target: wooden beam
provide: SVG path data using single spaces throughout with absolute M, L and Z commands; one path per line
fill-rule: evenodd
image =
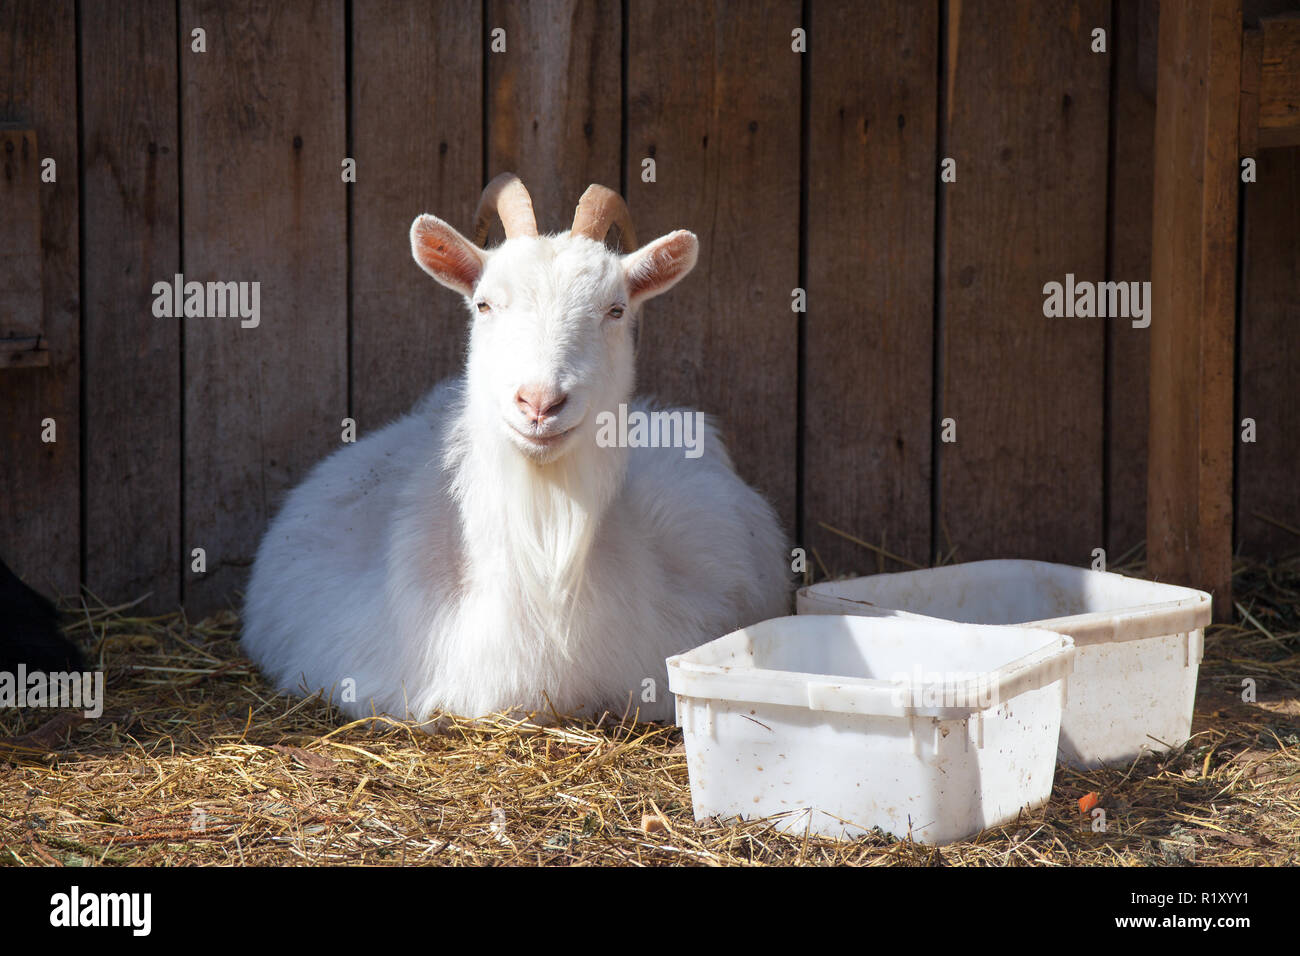
M 1240 75 L 1239 128 L 1238 157 L 1255 157 L 1259 147 L 1260 89 L 1262 64 L 1263 38 L 1261 30 L 1254 29 L 1244 31 Z
M 1152 282 L 1150 451 L 1148 483 L 1148 565 L 1156 577 L 1211 591 L 1217 620 L 1231 618 L 1231 568 L 1234 352 L 1239 113 L 1242 43 L 1242 0 L 1189 0 L 1160 7 L 1155 157 Z
M 1259 82 L 1259 100 L 1258 132 L 1260 148 L 1300 146 L 1300 12 L 1262 19 L 1260 23 L 1262 42 Z
M 1108 216 L 1109 242 L 1108 279 L 1115 281 L 1150 281 L 1153 224 L 1149 216 L 1128 214 L 1129 209 L 1146 211 L 1152 208 L 1158 14 L 1156 0 L 1115 3 L 1113 9 L 1111 56 L 1117 59 L 1112 80 L 1111 149 L 1109 176 L 1112 209 L 1126 212 Z M 1144 543 L 1146 533 L 1146 497 L 1149 412 L 1149 328 L 1134 328 L 1131 321 L 1106 321 L 1107 391 L 1105 397 L 1108 418 L 1105 430 L 1106 551 L 1112 560 Z
M 1297 492 L 1296 463 L 1300 456 L 1300 403 L 1296 403 L 1296 359 L 1300 354 L 1300 331 L 1296 303 L 1300 301 L 1300 173 L 1300 149 L 1267 149 L 1258 154 L 1257 182 L 1244 188 L 1244 229 L 1241 239 L 1241 313 L 1239 329 L 1239 420 L 1249 417 L 1256 422 L 1257 441 L 1237 444 L 1235 551 L 1256 558 L 1281 557 L 1296 550 L 1300 525 L 1300 496 Z

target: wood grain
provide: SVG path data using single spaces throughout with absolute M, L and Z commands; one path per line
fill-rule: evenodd
M 466 324 L 460 303 L 411 263 L 405 231 L 426 210 L 465 229 L 485 175 L 516 169 L 532 191 L 543 231 L 565 230 L 585 185 L 623 181 L 642 241 L 684 226 L 702 238 L 697 272 L 644 313 L 638 389 L 717 414 L 742 475 L 771 496 L 791 532 L 801 491 L 807 527 L 795 535 L 836 569 L 874 570 L 875 557 L 819 529 L 822 520 L 920 563 L 929 558 L 930 479 L 937 469 L 941 549 L 956 543 L 959 560 L 1006 554 L 1084 563 L 1103 542 L 1112 558 L 1150 535 L 1153 569 L 1166 578 L 1210 588 L 1225 612 L 1232 454 L 1237 455 L 1237 543 L 1244 553 L 1272 557 L 1299 549 L 1300 505 L 1292 473 L 1300 448 L 1295 393 L 1300 156 L 1280 144 L 1294 127 L 1295 20 L 1268 21 L 1294 2 L 1248 0 L 1246 21 L 1275 32 L 1259 73 L 1234 59 L 1237 5 L 1214 0 L 1168 4 L 1157 146 L 1155 0 L 984 4 L 821 1 L 773 0 L 682 5 L 655 0 L 620 3 L 369 0 L 352 4 L 352 149 L 359 181 L 345 186 L 345 5 L 182 2 L 81 2 L 82 138 L 77 138 L 77 6 L 70 0 L 10 0 L 0 5 L 0 121 L 9 142 L 31 129 L 34 158 L 55 157 L 60 180 L 25 192 L 2 182 L 1 310 L 24 317 L 0 328 L 0 555 L 44 592 L 76 593 L 82 560 L 89 586 L 108 601 L 152 591 L 159 610 L 184 595 L 193 614 L 231 601 L 281 495 L 337 443 L 349 403 L 364 436 L 461 364 Z M 1050 280 L 1147 279 L 1162 256 L 1150 330 L 1121 319 L 1044 318 L 1042 285 Z M 189 280 L 261 281 L 262 326 L 243 330 L 235 318 L 155 319 L 150 285 L 182 269 Z M 1233 211 L 1239 174 L 1228 118 L 1262 129 L 1257 183 L 1247 186 L 1239 416 L 1232 415 Z M 801 68 L 809 65 L 806 234 L 799 236 Z M 936 98 L 944 91 L 946 152 L 958 160 L 958 183 L 936 187 Z M 797 367 L 799 318 L 789 308 L 806 243 L 805 367 Z M 933 341 L 936 189 L 944 202 L 938 285 L 941 339 Z M 930 461 L 933 429 L 953 416 L 959 439 Z M 78 152 L 84 174 L 84 250 L 78 250 Z M 507 29 L 507 53 L 489 53 L 483 41 L 494 26 Z M 810 29 L 808 60 L 790 50 L 791 29 Z M 1111 53 L 1090 53 L 1092 27 L 1109 28 Z M 39 270 L 17 260 L 39 226 Z M 947 10 L 947 61 L 936 64 L 940 9 Z M 209 574 L 188 573 L 190 548 L 207 549 Z M 1258 443 L 1239 443 L 1241 416 L 1257 420 Z M 943 375 L 933 409 L 930 376 L 936 347 Z M 189 51 L 193 27 L 207 29 L 208 53 Z M 796 473 L 802 373 L 803 486 Z M 39 441 L 43 418 L 57 420 L 58 443 Z M 641 181 L 641 160 L 654 157 L 658 182 Z
M 694 272 L 662 300 L 645 307 L 640 338 L 639 387 L 669 402 L 692 405 L 716 416 L 741 476 L 767 494 L 790 533 L 795 527 L 798 318 L 791 310 L 791 292 L 798 284 L 800 55 L 791 50 L 791 31 L 800 24 L 800 5 L 792 0 L 766 0 L 760 3 L 721 2 L 696 5 L 652 2 L 629 5 L 627 197 L 643 243 L 677 228 L 690 228 L 700 238 L 700 259 Z M 657 182 L 642 182 L 642 159 L 656 159 Z
M 185 383 L 185 468 L 183 553 L 188 567 L 191 548 L 206 548 L 207 574 L 186 576 L 184 599 L 192 615 L 221 606 L 242 586 L 258 543 L 284 493 L 318 460 L 341 444 L 341 421 L 347 414 L 346 349 L 346 204 L 340 166 L 345 153 L 344 35 L 342 6 L 328 1 L 277 5 L 183 0 L 180 17 L 182 101 L 183 265 L 187 280 L 260 281 L 261 319 L 257 328 L 243 328 L 238 318 L 187 319 L 184 323 Z M 207 54 L 190 53 L 189 36 L 196 26 L 207 30 Z
M 1259 142 L 1262 147 L 1286 147 L 1300 145 L 1300 12 L 1293 12 L 1261 20 L 1261 55 L 1259 85 Z
M 42 265 L 40 191 L 40 156 L 35 131 L 30 129 L 0 129 L 0 208 L 6 213 L 0 227 L 0 324 L 0 342 L 35 349 L 42 334 L 43 314 L 41 271 Z
M 1240 0 L 1190 0 L 1183 4 L 1163 4 L 1160 13 L 1160 59 L 1157 96 L 1154 196 L 1152 283 L 1150 450 L 1148 509 L 1148 568 L 1161 578 L 1211 591 L 1218 620 L 1231 617 L 1233 398 L 1238 170 L 1237 145 L 1242 19 Z
M 621 8 L 615 3 L 594 4 L 579 0 L 489 0 L 487 30 L 506 30 L 506 52 L 487 52 L 488 102 L 487 130 L 488 179 L 507 169 L 518 173 L 532 195 L 540 233 L 568 230 L 578 198 L 593 181 L 619 189 L 621 142 Z M 502 236 L 498 223 L 487 240 L 493 244 Z
M 1300 148 L 1262 150 L 1258 156 L 1257 183 L 1247 185 L 1241 340 L 1239 416 L 1234 428 L 1237 451 L 1237 549 L 1254 557 L 1279 557 L 1300 551 L 1300 493 L 1297 489 L 1296 463 L 1300 461 L 1300 404 L 1296 400 L 1297 361 L 1300 357 L 1300 230 Z M 1254 418 L 1257 435 L 1255 444 L 1240 441 L 1241 418 Z
M 30 585 L 49 594 L 77 595 L 81 541 L 80 517 L 79 324 L 80 303 L 78 221 L 76 47 L 74 4 L 69 0 L 10 0 L 0 7 L 0 124 L 33 130 L 41 155 L 57 161 L 57 182 L 40 184 L 42 322 L 48 350 L 47 367 L 10 368 L 0 372 L 0 521 L 0 557 Z M 58 441 L 48 444 L 41 441 L 42 419 L 55 419 Z
M 808 156 L 807 283 L 803 484 L 805 527 L 801 542 L 812 546 L 832 573 L 878 568 L 875 556 L 819 527 L 823 521 L 922 564 L 929 560 L 931 481 L 934 209 L 938 166 L 936 144 L 938 4 L 898 1 L 864 6 L 854 2 L 819 3 L 813 7 L 810 28 L 811 84 Z
M 1155 69 L 1157 38 L 1157 6 L 1155 0 L 1115 4 L 1111 54 L 1115 59 L 1110 167 L 1111 211 L 1108 225 L 1110 246 L 1109 280 L 1146 283 L 1151 279 L 1152 195 L 1155 106 Z M 1108 521 L 1105 546 L 1111 562 L 1132 551 L 1146 538 L 1146 515 L 1150 329 L 1134 328 L 1131 321 L 1105 319 L 1109 358 L 1109 390 L 1105 397 L 1108 412 L 1106 489 Z
M 384 0 L 353 5 L 353 148 L 359 171 L 357 182 L 347 187 L 352 195 L 352 391 L 354 416 L 363 435 L 404 412 L 441 378 L 461 371 L 468 318 L 460 298 L 436 285 L 411 259 L 409 240 L 410 223 L 420 213 L 432 213 L 467 231 L 482 184 L 482 79 L 481 4 L 470 0 L 431 5 Z
M 946 189 L 946 231 L 942 255 L 943 336 L 941 417 L 956 420 L 956 442 L 939 444 L 941 550 L 954 544 L 958 560 L 1006 556 L 1084 564 L 1102 543 L 1103 350 L 1108 318 L 1046 318 L 1044 284 L 1066 281 L 1067 272 L 1090 282 L 1104 278 L 1109 57 L 1090 52 L 1092 28 L 1110 28 L 1108 3 L 1029 2 L 1007 4 L 949 4 L 947 151 L 957 160 L 958 182 Z
M 1242 49 L 1241 76 L 1241 86 L 1239 106 L 1238 153 L 1240 157 L 1255 157 L 1259 146 L 1259 133 L 1260 89 L 1263 48 L 1263 36 L 1259 29 L 1244 30 Z
M 175 47 L 158 39 L 176 36 L 175 4 L 166 0 L 122 4 L 106 0 L 84 0 L 81 11 L 85 231 L 84 350 L 86 399 L 85 584 L 98 596 L 115 604 L 153 593 L 140 609 L 146 612 L 174 610 L 180 598 L 181 565 L 180 319 L 156 318 L 152 311 L 154 282 L 171 280 L 179 270 L 177 93 Z

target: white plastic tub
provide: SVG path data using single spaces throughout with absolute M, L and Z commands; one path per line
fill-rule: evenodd
M 991 625 L 1019 625 L 1050 630 L 1073 637 L 1078 652 L 1060 738 L 1060 760 L 1084 768 L 1130 762 L 1144 751 L 1178 747 L 1189 738 L 1205 626 L 1211 619 L 1211 597 L 1202 591 L 1076 567 L 1026 560 L 993 560 L 818 584 L 801 590 L 796 597 L 798 614 L 887 614 Z
M 1052 787 L 1059 725 L 1074 651 L 1071 639 L 1049 631 L 843 616 L 773 618 L 668 659 L 669 687 L 676 696 L 677 718 L 683 730 L 695 818 L 776 817 L 780 829 L 851 838 L 875 828 L 929 843 L 948 843 L 1015 818 L 1019 811 L 1046 802 Z

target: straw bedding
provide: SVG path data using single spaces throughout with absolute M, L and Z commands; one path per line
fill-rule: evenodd
M 230 611 L 193 624 L 179 614 L 144 617 L 86 599 L 70 612 L 68 632 L 105 672 L 107 688 L 102 718 L 83 721 L 74 711 L 0 710 L 0 865 L 596 864 L 1113 865 L 1300 864 L 1300 558 L 1270 565 L 1240 562 L 1235 576 L 1238 624 L 1208 630 L 1192 740 L 1177 752 L 1087 774 L 1059 767 L 1051 802 L 1010 824 L 941 850 L 878 833 L 850 843 L 777 832 L 770 821 L 694 822 L 681 735 L 676 728 L 634 722 L 633 714 L 551 726 L 511 717 L 447 721 L 441 734 L 427 735 L 399 722 L 349 723 L 322 701 L 277 696 L 238 651 L 238 618 Z M 1107 832 L 1093 832 L 1077 801 L 1093 792 L 1106 812 Z M 1256 681 L 1257 701 L 1242 702 L 1242 678 Z

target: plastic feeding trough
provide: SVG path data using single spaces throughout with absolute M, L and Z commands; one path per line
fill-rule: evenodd
M 1051 792 L 1060 719 L 1074 654 L 1072 639 L 1050 631 L 869 617 L 812 616 L 773 618 L 668 659 L 669 682 L 683 732 L 695 817 L 701 821 L 710 817 L 775 817 L 779 829 L 851 838 L 875 828 L 929 843 L 945 844 L 1015 818 L 1019 811 L 1046 802 Z
M 1087 768 L 1130 761 L 1145 750 L 1173 749 L 1189 738 L 1205 626 L 1211 619 L 1211 597 L 1202 591 L 1076 567 L 1025 560 L 992 560 L 818 584 L 801 590 L 797 597 L 798 614 L 822 615 L 899 613 L 965 623 L 1043 628 L 1073 637 L 1078 652 L 1061 730 L 1060 758 L 1069 764 Z

